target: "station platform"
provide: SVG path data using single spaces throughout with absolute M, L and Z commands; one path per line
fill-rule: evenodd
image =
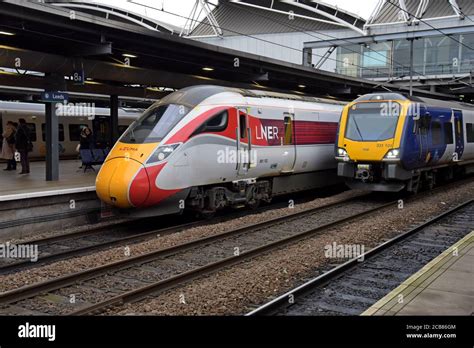
M 430 262 L 424 267 L 379 301 L 361 315 L 418 315 L 422 316 L 437 315 L 474 315 L 474 231 L 473 231 Z
M 95 179 L 100 166 L 95 166 L 95 172 L 89 170 L 85 173 L 81 168 L 81 160 L 61 160 L 59 167 L 59 181 L 55 181 L 49 182 L 45 180 L 46 175 L 45 167 L 46 165 L 44 161 L 30 162 L 30 173 L 23 175 L 18 174 L 21 170 L 21 165 L 18 164 L 17 171 L 4 171 L 0 167 L 0 202 L 58 195 L 95 191 Z M 6 167 L 6 163 L 1 165 Z

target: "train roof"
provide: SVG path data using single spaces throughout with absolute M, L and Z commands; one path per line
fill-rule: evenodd
M 378 100 L 408 100 L 425 104 L 428 106 L 434 106 L 455 109 L 465 109 L 474 110 L 474 105 L 469 103 L 454 101 L 448 101 L 429 98 L 414 96 L 410 96 L 400 93 L 386 92 L 381 93 L 373 93 L 364 95 L 355 100 L 355 102 L 359 101 Z
M 174 104 L 185 105 L 192 108 L 196 106 L 206 99 L 217 94 L 227 92 L 240 94 L 244 97 L 263 98 L 271 98 L 292 100 L 315 103 L 322 103 L 336 105 L 345 105 L 348 103 L 340 101 L 329 99 L 291 94 L 280 93 L 278 92 L 253 90 L 219 86 L 211 85 L 198 85 L 196 86 L 187 87 L 172 93 L 163 98 L 157 103 L 164 104 Z
M 45 104 L 39 103 L 12 102 L 8 101 L 0 101 L 0 112 L 7 111 L 7 112 L 30 113 L 36 113 L 45 114 Z M 119 110 L 119 117 L 139 117 L 144 111 L 144 109 L 136 108 L 124 108 L 120 107 Z M 96 116 L 110 116 L 110 108 L 105 108 L 95 107 L 94 109 Z

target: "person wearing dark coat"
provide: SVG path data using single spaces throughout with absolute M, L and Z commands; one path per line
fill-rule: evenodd
M 15 137 L 15 146 L 16 150 L 20 153 L 22 170 L 19 174 L 26 174 L 30 173 L 30 168 L 28 154 L 31 149 L 30 133 L 28 128 L 26 124 L 26 120 L 22 118 L 19 121 L 19 125 L 16 132 Z
M 90 128 L 86 126 L 82 129 L 80 136 L 80 150 L 91 149 L 95 148 L 94 147 L 94 139 L 93 134 Z

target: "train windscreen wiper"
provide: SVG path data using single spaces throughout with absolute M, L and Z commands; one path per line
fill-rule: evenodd
M 357 131 L 358 132 L 360 137 L 363 142 L 364 140 L 364 139 L 361 132 L 357 122 L 354 116 L 353 118 L 352 118 Z

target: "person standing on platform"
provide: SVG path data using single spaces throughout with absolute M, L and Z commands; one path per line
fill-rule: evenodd
M 93 135 L 91 129 L 87 126 L 85 126 L 82 130 L 80 136 L 80 150 L 93 149 L 94 147 L 94 142 Z
M 32 149 L 32 144 L 30 138 L 29 130 L 26 124 L 26 120 L 22 118 L 19 121 L 19 125 L 16 134 L 16 139 L 15 146 L 19 153 L 20 153 L 22 170 L 19 174 L 26 174 L 30 173 L 29 159 L 28 154 Z
M 1 158 L 6 159 L 7 161 L 7 167 L 4 171 L 9 171 L 16 170 L 16 162 L 14 157 L 15 151 L 15 137 L 16 129 L 12 121 L 8 121 L 6 125 L 5 129 L 2 135 L 3 139 L 2 145 Z

